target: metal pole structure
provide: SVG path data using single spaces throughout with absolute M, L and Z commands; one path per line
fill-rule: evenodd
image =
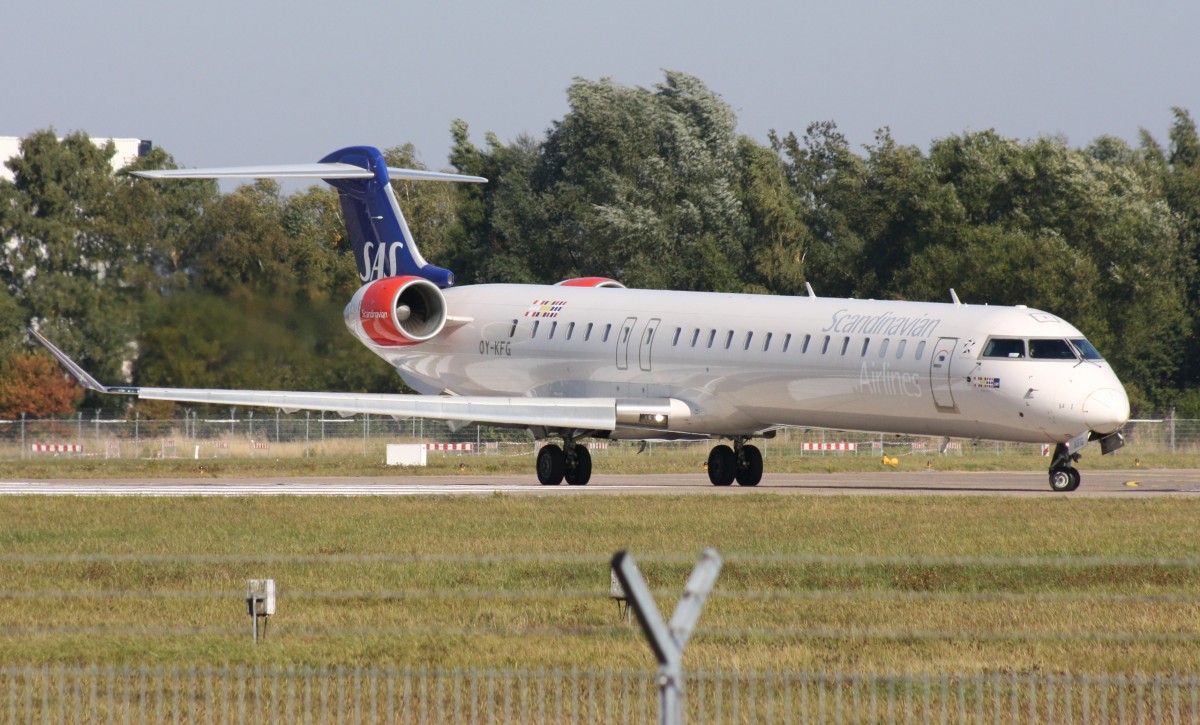
M 26 413 L 21 411 L 20 417 L 21 423 L 20 427 L 21 431 L 21 460 L 26 459 L 26 434 L 25 427 Z
M 612 559 L 612 568 L 625 592 L 632 601 L 635 614 L 659 664 L 657 681 L 659 692 L 659 723 L 663 725 L 683 725 L 683 682 L 682 655 L 703 607 L 704 603 L 716 580 L 723 561 L 715 549 L 709 548 L 703 551 L 685 586 L 684 593 L 676 607 L 669 624 L 664 622 L 651 593 L 631 556 L 625 551 L 618 552 Z
M 1176 412 L 1174 406 L 1170 410 L 1170 424 L 1169 428 L 1170 434 L 1170 449 L 1172 454 L 1176 454 Z

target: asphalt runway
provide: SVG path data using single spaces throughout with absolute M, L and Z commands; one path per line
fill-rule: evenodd
M 759 487 L 712 487 L 705 474 L 595 475 L 588 486 L 539 486 L 532 472 L 527 476 L 497 475 L 259 478 L 197 476 L 193 478 L 0 481 L 0 495 L 165 496 L 244 496 L 289 495 L 341 496 L 470 495 L 536 495 L 540 496 L 650 494 L 733 496 L 763 493 L 787 495 L 956 495 L 1105 497 L 1190 496 L 1200 494 L 1200 469 L 1097 471 L 1082 469 L 1083 479 L 1080 489 L 1069 494 L 1050 491 L 1045 472 L 956 472 L 928 471 L 911 472 L 767 474 Z

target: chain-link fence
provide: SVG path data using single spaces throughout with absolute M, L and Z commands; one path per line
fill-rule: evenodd
M 107 418 L 97 412 L 50 420 L 0 420 L 0 460 L 55 457 L 132 458 L 192 458 L 361 456 L 383 460 L 388 443 L 424 443 L 439 447 L 453 446 L 457 454 L 484 455 L 526 455 L 534 453 L 535 442 L 525 430 L 479 425 L 456 426 L 439 420 L 362 415 L 347 417 L 324 413 L 286 414 L 278 412 L 231 409 L 225 417 L 213 417 L 188 410 L 182 418 L 162 420 Z M 787 428 L 758 443 L 768 455 L 807 456 L 887 455 L 906 456 L 961 455 L 965 453 L 993 455 L 1048 455 L 1050 446 L 963 440 L 943 441 L 937 437 L 863 433 L 821 429 Z M 1169 414 L 1157 419 L 1142 419 L 1128 424 L 1124 431 L 1128 450 L 1137 453 L 1200 453 L 1200 419 L 1177 419 Z M 594 441 L 597 452 L 642 449 L 638 442 Z M 702 442 L 652 443 L 673 448 L 706 448 L 712 444 Z
M 653 723 L 657 715 L 654 677 L 644 672 L 512 670 L 405 670 L 385 668 L 203 668 L 54 665 L 12 665 L 0 667 L 0 712 L 8 723 L 75 722 L 158 723 L 187 722 L 232 723 L 485 723 L 489 725 L 523 723 Z M 1077 723 L 1186 723 L 1200 719 L 1200 679 L 1195 675 L 1089 675 L 998 672 L 927 675 L 756 672 L 752 673 L 693 673 L 686 677 L 686 723 Z

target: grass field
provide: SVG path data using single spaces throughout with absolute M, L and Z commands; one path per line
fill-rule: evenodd
M 1195 535 L 1200 503 L 1189 499 L 1120 500 L 917 497 L 784 497 L 762 492 L 740 497 L 536 497 L 144 499 L 0 497 L 0 647 L 6 661 L 162 665 L 260 665 L 631 669 L 652 668 L 650 651 L 636 628 L 619 620 L 609 594 L 608 560 L 616 550 L 631 550 L 668 614 L 700 549 L 715 546 L 727 561 L 684 660 L 690 669 L 939 672 L 1192 672 L 1200 633 L 1200 544 Z M 264 644 L 252 645 L 243 597 L 246 578 L 275 577 L 280 604 Z

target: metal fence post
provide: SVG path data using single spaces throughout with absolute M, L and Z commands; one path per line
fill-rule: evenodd
M 664 623 L 650 591 L 631 556 L 623 550 L 613 557 L 612 567 L 626 593 L 633 601 L 635 613 L 659 664 L 657 683 L 659 691 L 659 723 L 666 725 L 681 725 L 683 713 L 682 689 L 683 685 L 682 655 L 708 595 L 720 571 L 722 560 L 716 549 L 705 549 L 686 583 L 684 593 L 676 607 L 669 624 Z

